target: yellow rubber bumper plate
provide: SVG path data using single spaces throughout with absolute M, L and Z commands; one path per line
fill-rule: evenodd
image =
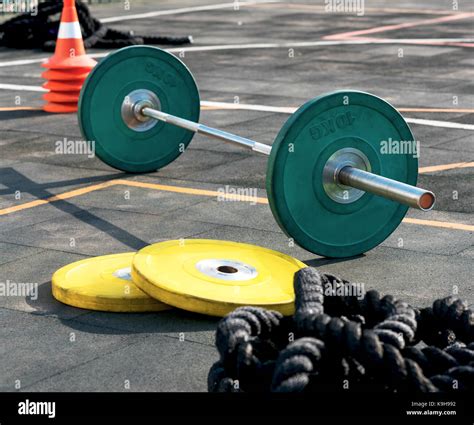
M 167 304 L 186 310 L 214 316 L 223 316 L 238 307 L 249 305 L 263 307 L 279 311 L 286 316 L 294 313 L 294 298 L 293 281 L 294 273 L 306 265 L 294 258 L 278 252 L 249 244 L 212 240 L 175 240 L 150 245 L 137 252 L 132 263 L 132 277 L 137 286 L 151 296 Z
M 61 268 L 54 273 L 52 279 L 52 294 L 60 302 L 76 307 L 100 311 L 119 312 L 154 312 L 169 309 L 170 307 L 150 297 L 138 288 L 131 280 L 131 265 L 134 252 L 102 256 L 78 261 Z

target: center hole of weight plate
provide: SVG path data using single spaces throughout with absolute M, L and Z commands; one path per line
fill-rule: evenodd
M 149 90 L 145 89 L 139 89 L 131 92 L 125 96 L 121 106 L 121 115 L 124 122 L 128 128 L 138 132 L 144 132 L 154 127 L 158 121 L 142 114 L 141 115 L 141 110 L 146 107 L 154 109 L 161 110 L 161 103 L 156 94 Z
M 199 261 L 195 264 L 195 268 L 200 272 L 207 276 L 223 281 L 248 281 L 253 279 L 259 274 L 256 268 L 248 264 L 230 259 L 204 259 Z
M 238 271 L 239 270 L 234 267 L 226 265 L 223 266 L 216 267 L 218 268 L 216 269 L 220 272 L 229 274 L 233 273 L 237 273 Z
M 127 267 L 125 268 L 119 269 L 114 272 L 113 273 L 114 276 L 120 279 L 130 281 L 132 280 L 131 275 L 131 267 Z

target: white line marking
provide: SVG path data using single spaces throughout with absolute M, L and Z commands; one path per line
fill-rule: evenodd
M 334 45 L 357 45 L 380 44 L 413 44 L 417 45 L 421 43 L 474 43 L 474 38 L 447 38 L 445 39 L 383 39 L 377 40 L 373 39 L 367 40 L 323 40 L 304 42 L 265 43 L 234 44 L 207 46 L 197 46 L 178 48 L 174 48 L 166 49 L 170 52 L 177 52 L 210 51 L 229 50 L 252 49 L 286 48 L 305 47 L 331 46 Z
M 49 91 L 39 86 L 22 85 L 10 84 L 2 84 L 4 83 L 0 84 L 0 89 L 9 90 L 27 91 L 40 92 L 44 92 Z
M 470 124 L 467 124 L 451 122 L 432 120 L 421 119 L 411 118 L 404 118 L 409 123 L 437 127 L 470 130 L 474 130 L 474 125 Z
M 239 104 L 219 102 L 209 101 L 201 101 L 201 106 L 215 107 L 224 109 L 243 110 L 249 110 L 265 112 L 270 112 L 290 114 L 294 113 L 299 108 L 293 107 L 276 107 L 264 105 L 259 105 Z M 404 118 L 409 123 L 429 126 L 470 130 L 474 130 L 474 125 L 443 121 L 411 118 Z
M 293 113 L 299 108 L 293 107 L 277 107 L 265 105 L 243 104 L 238 104 L 221 102 L 207 101 L 201 101 L 201 106 L 210 107 L 215 107 L 224 109 L 241 110 L 250 110 L 264 112 L 271 112 L 289 114 Z M 474 125 L 451 122 L 443 121 L 409 118 L 404 119 L 409 123 L 430 126 L 448 128 L 470 130 L 474 130 Z M 0 89 L 9 90 L 43 92 L 49 91 L 39 86 L 21 85 L 9 84 L 0 84 Z
M 264 105 L 256 105 L 227 103 L 210 101 L 201 101 L 201 106 L 215 107 L 224 109 L 243 110 L 249 110 L 265 112 L 270 112 L 290 114 L 294 113 L 299 108 L 293 107 L 276 107 Z M 474 125 L 443 121 L 422 119 L 410 118 L 404 118 L 409 123 L 430 126 L 448 128 L 470 130 L 474 130 Z
M 39 58 L 33 59 L 27 59 L 10 61 L 4 62 L 0 62 L 0 67 L 4 67 L 17 66 L 26 65 L 43 62 L 47 60 L 49 58 L 45 57 L 43 58 L 37 59 Z
M 210 107 L 214 107 L 223 109 L 240 110 L 250 110 L 264 112 L 272 112 L 290 114 L 294 113 L 298 108 L 294 107 L 277 107 L 264 105 L 260 105 L 240 104 L 220 102 L 208 101 L 201 101 L 201 106 Z
M 256 49 L 310 47 L 342 45 L 361 45 L 384 44 L 410 44 L 424 46 L 419 43 L 474 43 L 474 38 L 452 38 L 450 39 L 392 39 L 370 40 L 324 40 L 309 42 L 264 43 L 234 44 L 206 46 L 199 46 L 185 47 L 162 49 L 173 53 L 184 52 L 218 51 L 235 50 Z M 0 67 L 20 66 L 44 62 L 50 57 L 43 57 L 41 58 L 36 58 L 10 61 L 6 62 L 0 62 Z M 102 58 L 107 56 L 111 51 L 88 54 L 93 58 Z
M 264 0 L 262 1 L 249 1 L 228 3 L 207 5 L 202 6 L 190 7 L 175 9 L 150 12 L 132 15 L 124 15 L 100 19 L 101 23 L 119 22 L 160 16 L 180 14 L 184 13 L 205 11 L 239 7 L 250 5 L 270 3 L 276 3 L 280 0 Z

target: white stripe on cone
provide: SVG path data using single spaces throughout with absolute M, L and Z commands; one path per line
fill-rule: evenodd
M 81 29 L 79 23 L 77 22 L 61 22 L 60 25 L 58 35 L 58 39 L 82 39 Z

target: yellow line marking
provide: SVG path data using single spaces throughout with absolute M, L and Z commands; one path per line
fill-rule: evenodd
M 115 184 L 120 184 L 137 187 L 157 190 L 168 191 L 178 193 L 197 195 L 215 197 L 220 196 L 229 199 L 240 201 L 254 202 L 262 204 L 268 204 L 268 199 L 264 197 L 251 197 L 222 193 L 218 191 L 197 189 L 191 188 L 157 184 L 125 180 L 115 180 Z M 425 220 L 410 218 L 406 218 L 402 220 L 405 223 L 452 229 L 472 231 L 474 230 L 474 226 L 463 224 L 430 220 Z
M 0 215 L 5 215 L 58 201 L 75 197 L 98 190 L 117 185 L 122 185 L 157 190 L 200 196 L 219 197 L 226 199 L 263 204 L 268 204 L 268 199 L 264 197 L 256 197 L 227 193 L 216 190 L 209 190 L 159 184 L 121 179 L 115 179 L 109 181 L 77 189 L 70 191 L 44 199 L 40 199 L 15 206 L 5 208 L 0 210 Z M 464 224 L 429 220 L 425 220 L 410 218 L 404 218 L 404 223 L 459 230 L 474 231 L 474 226 Z M 474 167 L 474 162 L 464 162 L 433 166 L 423 167 L 419 169 L 419 173 L 425 173 L 460 168 Z
M 0 215 L 4 215 L 23 210 L 29 209 L 38 206 L 43 205 L 61 200 L 67 199 L 88 193 L 117 184 L 114 180 L 106 182 L 81 188 L 77 189 L 57 195 L 55 195 L 45 199 L 41 199 L 10 207 L 0 210 Z
M 165 185 L 125 180 L 116 180 L 116 184 L 120 184 L 137 187 L 179 193 L 215 197 L 219 197 L 231 200 L 237 200 L 264 204 L 268 204 L 268 199 L 263 197 L 244 196 L 236 194 L 232 194 L 213 190 L 207 190 Z
M 33 110 L 37 110 L 39 111 L 43 109 L 40 107 L 0 107 L 0 111 L 22 111 Z
M 263 204 L 268 204 L 268 199 L 264 197 L 241 196 L 236 194 L 230 194 L 212 190 L 207 190 L 176 186 L 165 185 L 120 179 L 116 179 L 102 183 L 85 187 L 67 192 L 44 199 L 29 202 L 16 206 L 7 208 L 0 210 L 0 215 L 4 215 L 23 210 L 78 196 L 98 190 L 117 185 L 121 185 L 186 194 L 214 197 L 222 197 L 239 201 L 252 202 Z M 460 223 L 445 222 L 432 220 L 424 220 L 412 218 L 404 218 L 404 223 L 457 230 L 470 231 L 474 231 L 474 226 Z
M 424 220 L 412 218 L 404 218 L 403 221 L 404 223 L 421 225 L 433 227 L 445 228 L 450 229 L 470 231 L 474 231 L 474 225 L 470 225 L 464 224 L 459 223 L 445 222 L 430 220 Z
M 420 174 L 424 173 L 440 171 L 462 168 L 467 168 L 474 167 L 474 162 L 464 162 L 462 163 L 456 163 L 441 165 L 423 167 L 419 168 L 419 172 Z

